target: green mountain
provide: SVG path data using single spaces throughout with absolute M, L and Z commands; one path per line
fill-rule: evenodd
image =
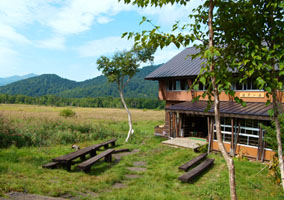
M 39 96 L 52 94 L 57 96 L 64 97 L 74 98 L 89 97 L 104 97 L 106 96 L 119 97 L 116 85 L 108 82 L 105 76 L 101 76 L 81 82 L 72 81 L 67 79 L 65 79 L 53 74 L 45 74 L 39 76 L 19 81 L 0 87 L 0 94 L 19 94 L 31 96 Z M 126 97 L 133 97 L 156 98 L 158 89 L 158 83 L 154 81 L 149 81 L 143 80 L 147 75 L 159 67 L 160 65 L 154 66 L 149 66 L 141 68 L 131 80 L 127 86 L 124 91 Z
M 4 78 L 0 78 L 0 86 L 3 86 L 17 81 L 22 80 L 33 77 L 37 76 L 37 75 L 32 73 L 30 74 L 29 74 L 21 76 L 12 76 Z

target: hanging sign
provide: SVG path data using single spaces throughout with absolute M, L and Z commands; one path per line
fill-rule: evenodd
M 264 98 L 264 92 L 241 92 L 240 95 L 240 97 L 245 98 Z

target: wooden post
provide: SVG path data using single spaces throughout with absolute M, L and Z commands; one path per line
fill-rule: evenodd
M 234 147 L 234 120 L 235 119 L 231 118 L 231 143 L 230 148 L 231 146 L 230 152 L 231 156 L 234 156 L 233 152 L 234 150 L 233 151 Z
M 169 115 L 170 115 L 169 120 L 169 127 L 170 137 L 173 137 L 172 132 L 172 112 L 170 112 Z
M 258 145 L 258 149 L 257 154 L 258 152 L 257 159 L 257 160 L 261 160 L 262 154 L 263 143 L 262 130 L 260 126 L 259 129 L 259 136 Z
M 176 113 L 176 120 L 175 124 L 176 132 L 176 137 L 179 137 L 179 113 Z
M 181 129 L 182 129 L 182 114 L 179 113 L 179 136 L 182 137 L 183 137 Z
M 175 139 L 176 135 L 176 113 L 173 113 L 173 136 Z
M 207 125 L 208 133 L 207 142 L 209 142 L 210 132 L 210 119 L 211 118 L 207 117 Z
M 237 147 L 238 145 L 239 136 L 240 130 L 240 124 L 241 120 L 239 118 L 238 123 L 238 129 L 235 142 L 233 143 L 235 143 L 233 151 L 233 155 L 235 156 Z
M 211 145 L 212 135 L 211 128 L 210 117 L 207 117 L 207 121 L 208 135 L 207 142 L 208 140 L 208 152 L 207 153 L 209 154 L 211 149 Z

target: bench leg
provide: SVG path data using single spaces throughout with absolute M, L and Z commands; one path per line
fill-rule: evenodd
M 110 155 L 105 156 L 105 162 L 112 162 L 112 154 L 108 154 Z
M 81 161 L 82 161 L 86 160 L 86 156 L 85 155 L 81 155 L 83 156 L 80 156 Z
M 106 144 L 105 146 L 104 144 L 104 149 L 108 149 L 108 144 Z
M 91 156 L 92 157 L 96 156 L 96 150 L 93 150 L 93 152 L 92 150 L 90 154 Z
M 71 164 L 72 163 L 68 162 L 64 164 L 64 166 L 67 171 L 71 171 Z
M 89 166 L 87 169 L 86 167 L 83 171 L 86 173 L 90 173 L 91 169 Z
M 112 147 L 115 147 L 115 142 L 113 142 L 111 143 Z

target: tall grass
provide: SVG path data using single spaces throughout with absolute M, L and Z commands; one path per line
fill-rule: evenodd
M 14 145 L 18 147 L 29 146 L 33 146 L 37 147 L 44 146 L 48 146 L 60 144 L 78 143 L 86 141 L 101 139 L 108 137 L 125 138 L 128 130 L 127 115 L 124 109 L 112 109 L 90 108 L 79 108 L 75 107 L 71 108 L 76 112 L 76 118 L 66 118 L 59 115 L 65 108 L 61 108 L 44 106 L 16 105 L 8 105 L 0 104 L 0 133 L 0 148 L 5 148 Z M 158 124 L 163 123 L 164 115 L 164 111 L 158 111 L 148 110 L 146 111 L 134 109 L 132 111 L 135 133 L 130 142 L 132 143 L 136 143 L 142 140 L 145 134 L 152 134 L 153 128 Z
M 120 137 L 120 134 L 106 127 L 107 126 L 102 124 L 80 123 L 74 123 L 73 121 L 63 120 L 54 120 L 45 118 L 37 119 L 36 118 L 16 119 L 13 120 L 5 119 L 2 114 L 0 117 L 0 148 L 8 147 L 12 144 L 18 147 L 29 146 L 47 146 L 59 144 L 65 144 L 76 143 L 108 137 L 113 136 Z

